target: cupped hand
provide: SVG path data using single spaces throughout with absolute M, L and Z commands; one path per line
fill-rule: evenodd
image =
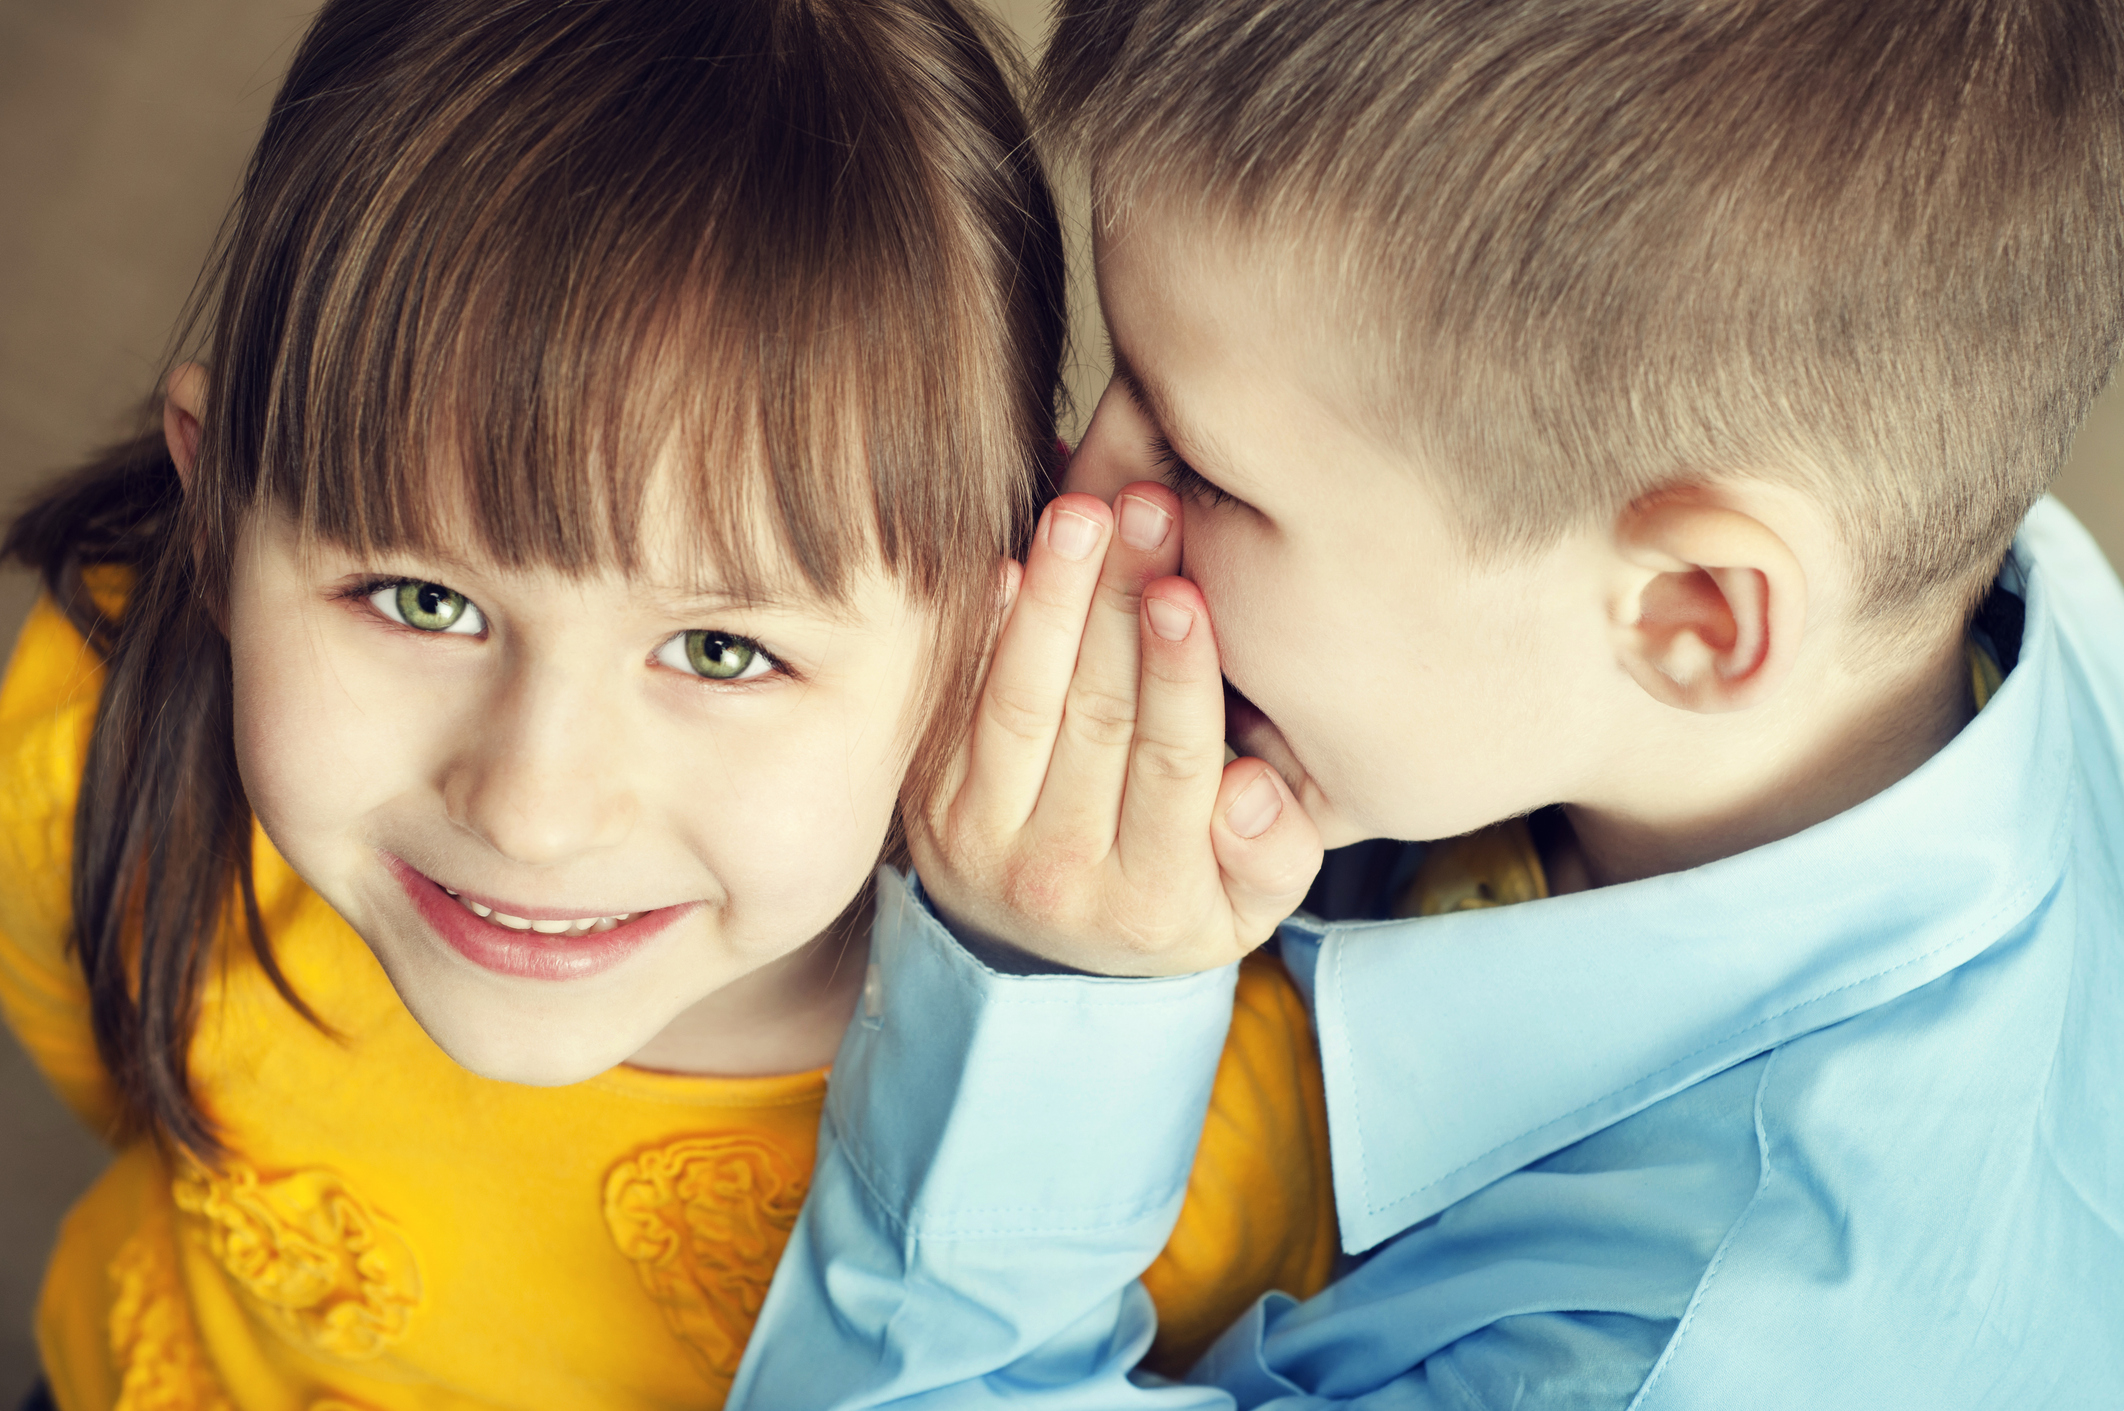
M 1141 976 L 1189 973 L 1230 963 L 1261 943 L 1300 902 L 1322 860 L 1318 832 L 1276 772 L 1258 758 L 1225 762 L 1222 680 L 1213 629 L 1199 590 L 1179 576 L 1182 506 L 1165 485 L 1139 481 L 1120 491 L 1111 507 L 1088 494 L 1063 494 L 1043 514 L 995 648 L 972 728 L 934 801 L 907 818 L 911 853 L 931 901 L 958 934 L 1008 945 L 1049 962 L 1099 974 Z

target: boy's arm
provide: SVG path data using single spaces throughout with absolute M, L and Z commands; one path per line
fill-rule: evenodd
M 925 882 L 961 935 L 1050 974 L 1003 974 L 975 961 L 915 896 L 887 883 L 874 932 L 874 986 L 837 1059 L 812 1190 L 730 1395 L 733 1408 L 881 1404 L 1229 1405 L 1214 1391 L 1135 1391 L 1125 1380 L 1154 1333 L 1148 1298 L 1136 1281 L 1168 1238 L 1181 1201 L 1230 1012 L 1233 965 L 1297 905 L 1319 864 L 1318 834 L 1281 780 L 1258 759 L 1224 764 L 1221 673 L 1207 612 L 1194 586 L 1179 578 L 1180 504 L 1166 487 L 1139 482 L 1109 506 L 1086 495 L 1063 495 L 1044 514 L 997 645 L 973 729 L 936 799 L 909 811 L 910 842 Z M 1170 975 L 1164 980 L 1108 980 L 1095 975 Z
M 1111 980 L 1071 975 L 1003 976 L 978 963 L 940 926 L 917 893 L 890 871 L 881 872 L 871 987 L 836 1060 L 811 1192 L 779 1267 L 727 1404 L 730 1408 L 998 1406 L 1212 1408 L 1231 1402 L 1208 1389 L 1140 1390 L 1126 1381 L 1156 1330 L 1149 1299 L 1137 1278 L 1165 1245 L 1180 1207 L 1231 1010 L 1234 968 L 1162 980 Z
M 1109 1411 L 1461 1411 L 1489 1407 L 1625 1407 L 1673 1329 L 1669 1309 L 1527 1314 L 1477 1290 L 1440 1293 L 1454 1254 L 1413 1240 L 1384 1247 L 1367 1267 L 1373 1281 L 1406 1285 L 1403 1298 L 1354 1298 L 1335 1308 L 1269 1295 L 1219 1341 L 1185 1386 L 1131 1381 L 1156 1329 L 1140 1274 L 1164 1246 L 1178 1210 L 1230 1010 L 1231 970 L 1152 982 L 998 974 L 977 964 L 938 924 L 911 887 L 882 873 L 873 955 L 881 980 L 850 1030 L 834 1072 L 813 1185 L 726 1403 L 731 1411 L 778 1411 L 791 1407 Z M 1623 1289 L 1626 1303 L 1646 1301 L 1629 1277 L 1590 1260 L 1560 1301 L 1593 1310 Z M 1497 1313 L 1412 1365 L 1400 1359 L 1477 1305 Z

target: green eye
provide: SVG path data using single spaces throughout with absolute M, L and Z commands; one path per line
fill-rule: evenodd
M 394 589 L 394 603 L 399 617 L 406 625 L 425 631 L 446 633 L 477 612 L 463 595 L 437 584 L 422 582 L 405 582 Z
M 750 674 L 755 661 L 764 662 L 765 658 L 753 644 L 743 639 L 719 632 L 695 630 L 684 634 L 684 645 L 688 664 L 696 674 L 711 680 L 732 680 Z

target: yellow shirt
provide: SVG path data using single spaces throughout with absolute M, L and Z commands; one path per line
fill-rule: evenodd
M 477 1407 L 550 1411 L 719 1407 L 810 1179 L 826 1074 L 739 1079 L 672 1076 L 624 1067 L 568 1088 L 533 1088 L 483 1080 L 448 1060 L 412 1019 L 362 941 L 254 834 L 257 897 L 281 967 L 334 1034 L 312 1027 L 279 998 L 236 927 L 218 942 L 189 1063 L 196 1089 L 235 1155 L 211 1171 L 146 1139 L 130 1142 L 65 1220 L 40 1302 L 39 1335 L 46 1373 L 62 1411 L 454 1411 Z M 1162 1315 L 1153 1366 L 1182 1367 L 1261 1292 L 1278 1287 L 1304 1298 L 1325 1284 L 1336 1249 L 1321 1082 L 1305 1009 L 1276 962 L 1259 957 L 1243 966 L 1234 1018 L 1180 1224 L 1145 1281 Z M 82 975 L 66 950 L 72 815 L 102 668 L 48 600 L 26 623 L 0 694 L 0 1010 L 59 1092 L 94 1129 L 112 1131 L 116 1099 L 94 1051 Z

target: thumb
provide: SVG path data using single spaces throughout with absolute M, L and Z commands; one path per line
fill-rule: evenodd
M 1225 765 L 1211 826 L 1212 844 L 1234 919 L 1235 939 L 1249 949 L 1266 940 L 1277 924 L 1298 908 L 1321 866 L 1323 851 L 1317 827 L 1275 770 L 1260 759 L 1244 758 Z

